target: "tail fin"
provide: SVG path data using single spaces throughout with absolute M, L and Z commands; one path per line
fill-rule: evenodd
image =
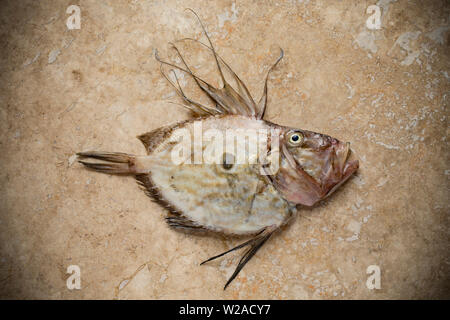
M 77 153 L 77 156 L 82 159 L 96 159 L 104 162 L 87 162 L 83 160 L 77 160 L 81 163 L 86 167 L 92 170 L 104 173 L 113 174 L 128 174 L 133 175 L 139 173 L 136 166 L 136 162 L 137 158 L 133 155 L 123 153 L 109 152 L 103 152 L 90 151 L 84 152 Z

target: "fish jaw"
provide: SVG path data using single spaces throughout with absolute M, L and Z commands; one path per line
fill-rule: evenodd
M 322 193 L 315 181 L 311 181 L 311 177 L 304 173 L 303 174 L 298 171 L 294 172 L 290 170 L 280 169 L 279 173 L 272 180 L 277 190 L 282 194 L 283 198 L 291 203 L 304 205 L 305 206 L 312 206 L 322 198 Z
M 359 162 L 356 160 L 351 161 L 348 159 L 350 155 L 350 143 L 344 143 L 336 139 L 327 136 L 325 148 L 321 149 L 320 147 L 315 150 L 309 146 L 308 152 L 312 152 L 320 165 L 322 169 L 313 171 L 306 167 L 304 162 L 298 161 L 284 145 L 282 145 L 282 151 L 285 161 L 285 163 L 273 179 L 274 185 L 287 201 L 296 204 L 307 206 L 313 206 L 321 200 L 329 196 L 354 174 L 359 167 Z M 324 144 L 318 144 L 319 146 Z
M 341 183 L 341 180 L 346 179 L 353 173 L 358 169 L 359 165 L 358 161 L 349 161 L 349 157 L 351 153 L 350 147 L 350 143 L 348 142 L 345 143 L 335 139 L 332 139 L 330 148 L 325 157 L 326 164 L 322 170 L 322 174 L 320 178 L 323 188 L 326 193 L 337 184 Z
M 355 160 L 351 161 L 347 161 L 345 164 L 344 170 L 343 171 L 343 175 L 340 182 L 339 182 L 328 191 L 324 198 L 328 197 L 329 196 L 335 191 L 344 183 L 356 172 L 359 167 L 359 162 L 358 160 Z
M 335 191 L 355 173 L 359 167 L 359 163 L 356 159 L 355 161 L 350 161 L 345 163 L 342 178 L 327 190 L 322 189 L 319 184 L 312 180 L 308 174 L 301 169 L 296 171 L 296 175 L 289 174 L 285 174 L 281 171 L 276 182 L 277 189 L 282 193 L 284 198 L 289 202 L 306 206 L 314 206 L 316 203 L 332 194 Z
M 323 194 L 320 200 L 326 198 L 339 188 L 343 184 L 356 172 L 359 167 L 359 160 L 349 160 L 350 154 L 351 154 L 350 143 L 345 141 L 345 143 L 335 139 L 332 139 L 332 151 L 329 156 L 328 163 L 329 165 L 327 169 L 322 178 L 322 186 Z

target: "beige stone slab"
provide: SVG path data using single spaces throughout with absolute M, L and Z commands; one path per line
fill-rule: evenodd
M 448 109 L 450 92 L 449 25 L 450 7 L 447 1 L 381 1 L 381 30 L 368 30 L 366 8 L 377 1 L 174 1 L 81 1 L 81 30 L 68 30 L 66 25 L 68 1 L 1 1 L 0 101 L 0 298 L 55 299 L 156 299 L 175 298 L 260 299 L 374 299 L 449 298 L 449 184 Z M 144 154 L 137 135 L 188 117 L 188 113 L 170 102 L 180 102 L 162 77 L 153 55 L 157 48 L 162 57 L 174 57 L 167 43 L 184 37 L 201 37 L 201 28 L 185 7 L 194 8 L 202 18 L 221 56 L 231 64 L 257 98 L 261 94 L 264 74 L 282 47 L 286 56 L 270 78 L 267 119 L 280 124 L 322 132 L 351 143 L 356 158 L 360 159 L 360 171 L 339 192 L 313 209 L 303 209 L 293 223 L 266 244 L 225 292 L 222 288 L 237 262 L 238 254 L 199 267 L 203 259 L 232 247 L 242 240 L 187 235 L 172 231 L 163 220 L 164 211 L 148 199 L 132 178 L 112 177 L 83 170 L 73 155 L 78 151 L 93 149 Z M 215 83 L 215 69 L 207 52 L 192 44 L 183 47 L 200 74 Z M 381 269 L 381 290 L 368 290 L 366 268 L 375 264 Z M 69 290 L 66 285 L 68 265 L 81 267 L 81 290 Z M 194 87 L 186 77 L 180 80 L 190 89 Z

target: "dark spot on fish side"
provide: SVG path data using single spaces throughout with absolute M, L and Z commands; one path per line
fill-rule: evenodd
M 232 168 L 233 166 L 233 164 L 231 164 L 223 163 L 223 168 L 226 170 L 228 170 Z
M 228 153 L 224 153 L 223 156 L 223 161 L 222 165 L 225 170 L 230 170 L 233 166 L 235 161 L 234 156 L 234 155 Z

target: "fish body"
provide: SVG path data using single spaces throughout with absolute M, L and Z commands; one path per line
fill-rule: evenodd
M 261 246 L 295 214 L 298 205 L 312 206 L 332 193 L 358 169 L 358 162 L 349 160 L 350 151 L 349 145 L 329 136 L 301 129 L 282 126 L 263 119 L 267 101 L 267 74 L 263 94 L 259 102 L 255 102 L 244 84 L 223 59 L 219 58 L 205 30 L 209 45 L 193 40 L 212 52 L 223 84 L 222 88 L 215 88 L 194 74 L 184 60 L 178 49 L 174 46 L 184 66 L 179 66 L 156 57 L 162 66 L 168 66 L 186 73 L 193 78 L 201 90 L 210 98 L 215 106 L 206 106 L 187 97 L 181 87 L 170 80 L 162 70 L 163 75 L 174 87 L 184 102 L 184 106 L 193 112 L 194 118 L 146 133 L 138 137 L 145 145 L 146 155 L 136 156 L 123 153 L 90 151 L 78 153 L 81 163 L 90 169 L 104 173 L 133 175 L 151 198 L 168 210 L 166 219 L 170 227 L 191 231 L 216 232 L 231 235 L 254 235 L 251 239 L 232 249 L 205 261 L 209 261 L 237 249 L 248 247 L 225 287 L 230 283 Z M 234 79 L 237 89 L 233 88 L 224 77 L 225 71 Z M 268 74 L 282 58 L 284 52 L 269 70 Z
M 218 154 L 217 163 L 205 163 L 205 156 L 217 141 L 210 139 L 195 139 L 195 129 L 201 127 L 203 133 L 213 132 L 215 138 L 219 137 L 224 138 L 219 142 L 225 142 L 227 134 L 238 132 L 243 129 L 248 133 L 269 131 L 273 128 L 265 121 L 237 115 L 226 116 L 213 116 L 198 121 L 191 121 L 172 129 L 165 139 L 155 146 L 146 149 L 150 159 L 155 159 L 159 161 L 148 161 L 147 176 L 143 179 L 145 188 L 153 190 L 154 198 L 169 204 L 172 212 L 188 221 L 189 225 L 222 233 L 239 235 L 254 234 L 269 226 L 281 226 L 292 214 L 295 210 L 295 206 L 284 199 L 260 172 L 260 166 L 256 159 L 239 163 L 232 161 L 228 164 L 223 164 L 223 154 Z M 173 161 L 174 148 L 183 149 L 183 143 L 186 151 L 199 147 L 202 155 L 198 164 L 195 163 L 194 155 L 187 154 L 181 162 Z M 248 134 L 248 145 L 257 145 L 266 141 L 258 142 L 258 135 Z M 236 159 L 236 150 L 227 150 L 226 156 Z M 140 136 L 146 145 L 154 145 L 146 142 L 147 136 Z M 172 226 L 176 226 L 175 219 L 171 219 Z M 173 137 L 183 137 L 181 141 Z M 174 141 L 178 143 L 169 143 Z

